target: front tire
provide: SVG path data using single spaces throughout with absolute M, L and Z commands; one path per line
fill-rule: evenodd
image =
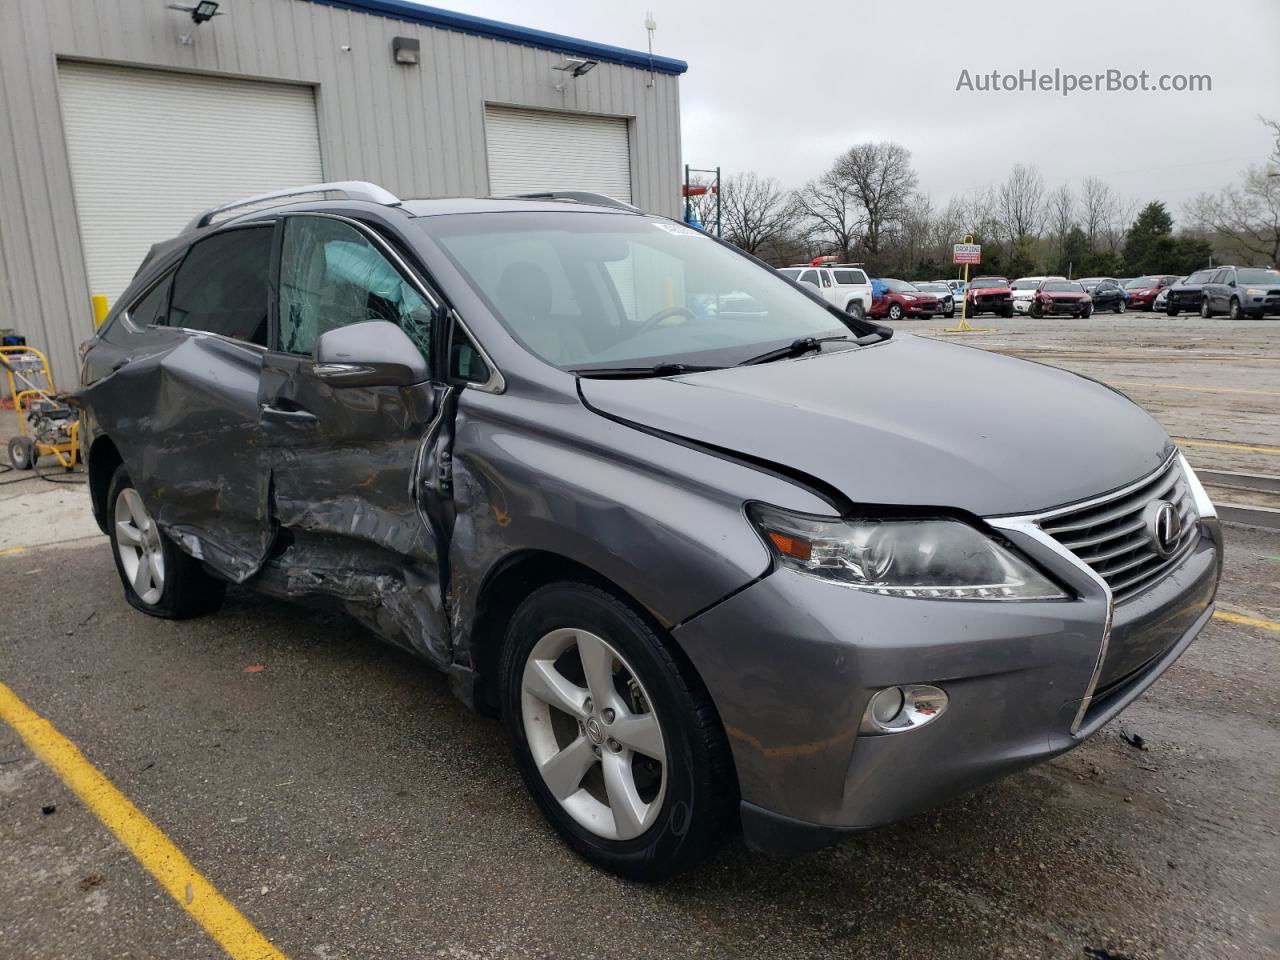
M 128 602 L 137 609 L 151 616 L 168 619 L 184 619 L 212 612 L 222 604 L 226 583 L 209 575 L 199 561 L 183 552 L 158 526 L 133 485 L 124 466 L 119 466 L 112 477 L 108 490 L 108 528 L 113 556 Z
M 577 582 L 559 582 L 540 588 L 522 602 L 508 626 L 500 669 L 503 726 L 521 774 L 542 813 L 576 853 L 606 870 L 634 880 L 656 881 L 693 866 L 708 855 L 733 817 L 737 795 L 728 745 L 716 711 L 696 675 L 632 608 L 604 589 Z
M 1228 311 L 1228 318 L 1233 321 L 1238 321 L 1243 319 L 1238 299 L 1233 297 L 1230 301 Z
M 1120 299 L 1115 306 L 1114 311 L 1117 314 L 1122 314 L 1126 312 L 1126 302 L 1122 299 Z
M 1167 304 L 1165 312 L 1168 317 L 1175 317 L 1179 315 L 1179 310 L 1171 301 Z
M 1033 301 L 1028 308 L 1029 315 L 1034 319 L 1041 319 L 1043 316 L 1043 307 L 1037 302 Z
M 894 303 L 889 306 L 887 314 L 887 317 L 890 321 L 897 322 L 901 320 L 903 316 L 903 312 L 902 307 L 898 304 Z
M 1200 306 L 1200 317 L 1203 319 L 1209 319 L 1214 315 L 1207 297 L 1203 297 Z
M 1086 305 L 1083 309 L 1080 314 L 1081 318 L 1087 319 L 1091 317 L 1093 310 L 1091 305 Z

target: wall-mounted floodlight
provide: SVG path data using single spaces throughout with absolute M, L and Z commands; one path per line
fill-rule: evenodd
M 419 63 L 420 53 L 420 41 L 414 38 L 402 37 L 394 37 L 392 45 L 393 49 L 393 58 L 396 63 L 408 65 L 415 65 Z
M 556 70 L 566 73 L 565 79 L 555 85 L 555 91 L 563 92 L 571 80 L 579 78 L 589 72 L 598 65 L 598 61 L 574 57 L 566 57 L 552 67 Z
M 189 14 L 196 27 L 224 13 L 218 9 L 220 5 L 219 0 L 199 0 L 194 5 L 174 3 L 167 4 L 167 8 Z M 178 38 L 183 45 L 191 45 L 194 31 L 190 31 Z

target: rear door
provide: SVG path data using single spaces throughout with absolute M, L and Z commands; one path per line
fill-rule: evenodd
M 388 639 L 442 663 L 448 656 L 442 594 L 440 500 L 448 495 L 447 483 L 436 483 L 448 461 L 439 455 L 449 442 L 444 413 L 449 390 L 430 381 L 407 388 L 333 385 L 317 375 L 312 357 L 317 339 L 328 330 L 373 319 L 398 323 L 431 363 L 437 313 L 435 297 L 368 225 L 329 215 L 299 214 L 283 217 L 279 243 L 277 316 L 270 350 L 265 356 L 258 399 L 270 474 L 272 509 L 286 546 L 264 571 L 287 595 L 330 594 L 346 601 L 347 608 Z
M 109 374 L 86 389 L 86 397 L 102 430 L 115 443 L 135 485 L 157 522 L 187 551 L 232 580 L 241 581 L 256 572 L 268 549 L 271 534 L 267 511 L 265 456 L 258 416 L 258 383 L 268 338 L 269 275 L 275 225 L 271 221 L 222 230 L 192 244 L 176 270 L 140 297 L 120 321 L 119 351 Z

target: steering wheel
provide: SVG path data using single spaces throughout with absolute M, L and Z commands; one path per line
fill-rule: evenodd
M 696 315 L 690 310 L 682 306 L 672 306 L 661 310 L 651 316 L 638 326 L 632 335 L 637 335 L 647 332 L 669 317 L 682 315 L 689 320 L 697 320 Z

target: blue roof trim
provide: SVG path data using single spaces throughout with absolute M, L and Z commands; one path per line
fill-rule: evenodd
M 679 76 L 688 70 L 686 61 L 658 56 L 650 57 L 648 53 L 584 40 L 480 17 L 458 13 L 403 0 L 309 0 L 312 2 L 429 26 L 563 53 L 580 55 L 592 59 Z

